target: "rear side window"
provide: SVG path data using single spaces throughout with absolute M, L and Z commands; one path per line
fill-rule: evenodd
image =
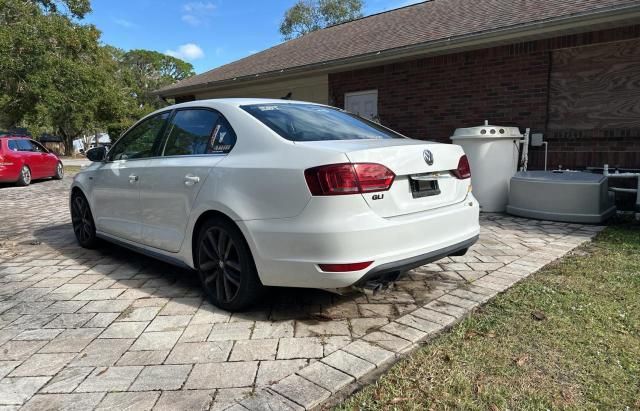
M 237 138 L 235 133 L 228 121 L 224 117 L 220 116 L 212 135 L 211 140 L 211 151 L 214 153 L 227 153 L 231 151 L 236 142 Z
M 205 109 L 189 109 L 176 111 L 169 127 L 169 131 L 164 151 L 164 156 L 199 155 L 206 154 L 225 153 L 231 150 L 236 140 L 235 134 L 226 119 L 218 112 Z
M 328 107 L 308 104 L 271 104 L 249 105 L 240 107 L 284 138 L 293 141 L 353 140 L 362 139 L 380 139 L 403 138 L 403 136 L 380 125 L 344 111 Z
M 18 145 L 16 140 L 8 140 L 8 149 L 14 151 L 19 151 Z
M 33 146 L 29 140 L 25 139 L 21 139 L 17 140 L 13 140 L 16 141 L 18 147 L 18 151 L 35 151 Z
M 145 120 L 137 125 L 119 139 L 109 153 L 109 161 L 146 158 L 155 156 L 160 142 L 160 136 L 170 112 L 164 112 Z

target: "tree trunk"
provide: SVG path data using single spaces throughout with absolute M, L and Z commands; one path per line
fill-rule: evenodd
M 60 129 L 61 136 L 62 134 L 65 151 L 65 155 L 68 156 L 73 156 L 73 137 L 68 135 L 63 129 Z

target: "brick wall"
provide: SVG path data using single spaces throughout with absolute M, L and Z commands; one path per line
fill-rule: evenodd
M 601 165 L 605 162 L 622 167 L 640 167 L 640 129 L 615 129 L 583 131 L 558 129 L 547 130 L 548 114 L 549 82 L 553 49 L 579 46 L 640 37 L 640 25 L 628 27 L 516 44 L 449 55 L 426 58 L 328 75 L 331 104 L 344 108 L 344 93 L 373 89 L 378 89 L 378 112 L 382 123 L 412 137 L 446 142 L 455 128 L 479 125 L 486 119 L 491 123 L 508 126 L 531 127 L 533 131 L 544 132 L 549 144 L 549 166 L 580 167 Z M 531 165 L 541 167 L 543 163 L 541 150 L 531 149 Z
M 565 168 L 601 167 L 605 164 L 615 167 L 619 167 L 636 169 L 640 168 L 640 129 L 628 129 L 618 128 L 614 129 L 588 131 L 572 130 L 549 130 L 545 138 L 549 142 L 548 163 L 550 168 L 556 168 L 561 165 Z M 542 168 L 544 161 L 544 149 L 530 148 L 529 155 L 531 165 L 535 168 Z

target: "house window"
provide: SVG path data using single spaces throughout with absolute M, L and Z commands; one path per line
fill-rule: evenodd
M 345 110 L 352 113 L 369 120 L 376 121 L 378 120 L 378 90 L 370 90 L 366 91 L 345 93 Z

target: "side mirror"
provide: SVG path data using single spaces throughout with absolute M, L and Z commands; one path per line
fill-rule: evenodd
M 101 162 L 105 160 L 106 158 L 107 153 L 107 149 L 103 146 L 99 146 L 99 147 L 92 148 L 87 151 L 86 152 L 86 156 L 90 161 L 95 162 Z

